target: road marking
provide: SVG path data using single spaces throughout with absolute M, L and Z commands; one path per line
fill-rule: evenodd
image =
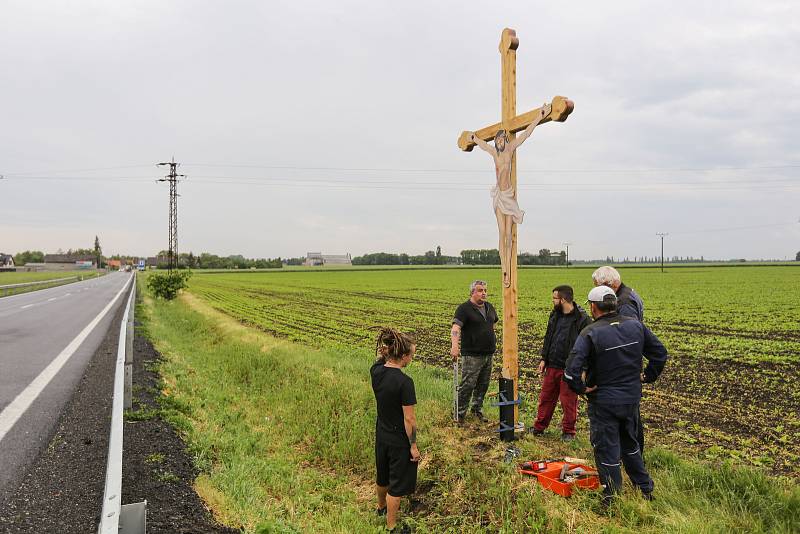
M 57 299 L 56 297 L 52 297 L 52 298 L 47 299 L 47 302 L 51 302 L 56 300 Z
M 21 393 L 0 413 L 0 442 L 5 436 L 67 362 L 97 325 L 104 317 L 130 285 L 130 277 L 123 287 L 109 303 L 103 309 Z
M 35 306 L 35 304 L 29 304 L 21 306 L 21 309 L 26 309 L 30 307 Z

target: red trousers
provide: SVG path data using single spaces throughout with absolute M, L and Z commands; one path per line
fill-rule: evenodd
M 576 433 L 575 426 L 577 417 L 578 397 L 562 379 L 564 369 L 551 368 L 547 367 L 543 376 L 542 387 L 539 400 L 537 417 L 533 427 L 537 430 L 543 431 L 548 427 L 557 403 L 560 399 L 563 412 L 562 425 L 562 433 L 574 435 Z

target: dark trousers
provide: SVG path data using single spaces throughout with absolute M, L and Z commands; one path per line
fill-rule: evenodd
M 490 380 L 492 365 L 492 354 L 475 356 L 471 355 L 462 356 L 461 360 L 462 372 L 462 376 L 460 384 L 458 388 L 458 399 L 459 417 L 463 418 L 466 414 L 471 399 L 471 406 L 473 411 L 481 411 L 485 395 L 488 389 Z
M 562 424 L 562 433 L 574 435 L 576 433 L 575 426 L 577 417 L 578 397 L 562 379 L 565 370 L 547 367 L 543 376 L 536 421 L 535 419 L 534 428 L 539 431 L 545 430 L 549 424 L 558 401 L 560 400 L 563 411 Z
M 620 466 L 620 458 L 631 481 L 645 493 L 652 492 L 654 484 L 645 467 L 637 437 L 639 430 L 639 404 L 628 404 L 612 405 L 589 403 L 587 411 L 590 423 L 590 440 L 593 448 L 601 483 L 604 487 L 604 494 L 608 496 L 621 490 L 622 478 Z

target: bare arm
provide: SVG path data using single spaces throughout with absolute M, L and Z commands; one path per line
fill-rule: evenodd
M 473 142 L 483 150 L 493 155 L 496 153 L 495 149 L 485 141 L 477 136 L 476 136 L 474 132 L 471 135 L 471 141 Z
M 403 406 L 404 424 L 405 430 L 408 437 L 411 449 L 411 456 L 412 461 L 418 461 L 420 456 L 417 444 L 417 426 L 414 407 L 413 405 L 409 406 Z
M 520 134 L 516 138 L 510 142 L 510 149 L 514 150 L 522 144 L 532 134 L 534 129 L 538 126 L 543 119 L 551 113 L 551 104 L 544 104 L 540 109 L 540 116 L 534 121 Z
M 457 361 L 460 351 L 461 325 L 460 327 L 457 323 L 453 323 L 451 330 L 451 354 L 453 361 Z

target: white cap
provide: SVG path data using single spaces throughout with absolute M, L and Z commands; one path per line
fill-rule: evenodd
M 617 299 L 615 292 L 610 287 L 601 285 L 594 288 L 589 292 L 588 297 L 588 301 L 597 303 L 598 302 L 608 301 Z

